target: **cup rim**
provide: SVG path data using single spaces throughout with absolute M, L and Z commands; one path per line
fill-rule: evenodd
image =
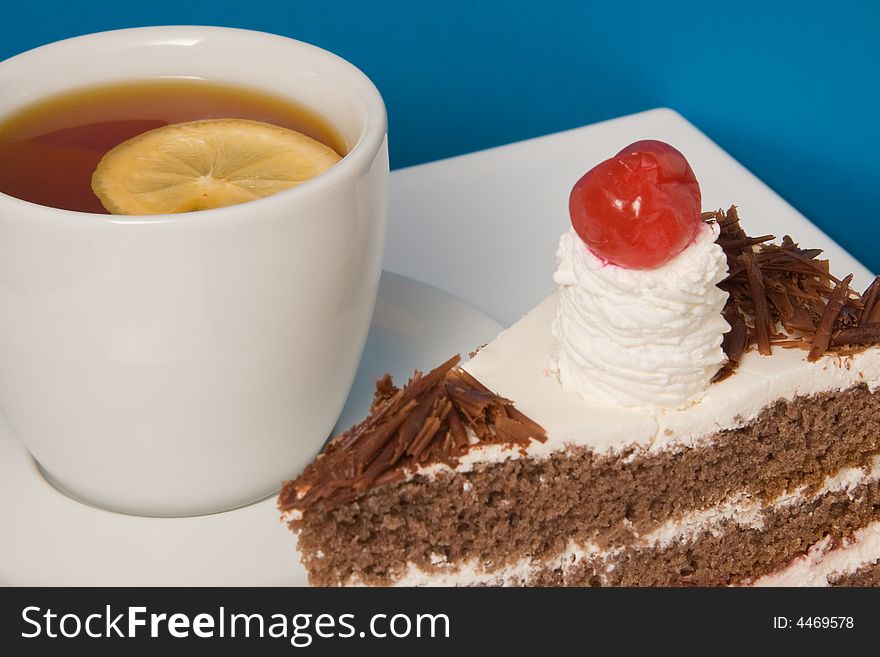
M 86 34 L 52 42 L 20 53 L 0 62 L 0 71 L 20 61 L 58 49 L 129 35 L 141 38 L 150 34 L 194 38 L 206 38 L 212 35 L 227 35 L 235 38 L 269 40 L 285 43 L 321 56 L 351 77 L 356 84 L 350 91 L 364 103 L 367 113 L 367 120 L 359 138 L 344 157 L 330 169 L 294 187 L 263 198 L 239 204 L 195 212 L 145 215 L 119 215 L 84 212 L 42 205 L 0 192 L 0 211 L 26 210 L 72 218 L 82 222 L 123 225 L 135 225 L 192 222 L 196 220 L 215 220 L 240 213 L 246 208 L 250 211 L 271 210 L 276 205 L 294 201 L 306 203 L 324 194 L 339 182 L 369 166 L 378 154 L 387 135 L 387 111 L 381 94 L 370 78 L 354 64 L 330 51 L 306 42 L 269 32 L 237 28 L 200 25 L 167 25 L 117 29 Z

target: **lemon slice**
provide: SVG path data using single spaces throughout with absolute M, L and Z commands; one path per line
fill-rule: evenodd
M 341 158 L 334 150 L 301 133 L 267 123 L 241 119 L 212 119 L 169 125 L 143 133 L 115 147 L 103 156 L 92 177 L 92 189 L 106 209 L 113 214 L 142 215 L 188 212 L 222 207 L 258 199 L 293 187 L 324 172 Z

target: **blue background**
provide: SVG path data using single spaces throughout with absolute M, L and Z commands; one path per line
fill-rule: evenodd
M 330 0 L 271 2 L 256 0 L 169 0 L 73 2 L 20 2 L 5 7 L 0 32 L 0 59 L 57 39 L 95 31 L 154 24 L 193 23 L 242 27 L 279 33 L 323 46 L 358 64 L 376 83 L 387 100 L 391 130 L 392 167 L 397 168 L 548 133 L 658 106 L 674 107 L 747 166 L 874 271 L 880 270 L 880 223 L 877 218 L 880 71 L 876 41 L 880 20 L 880 4 L 871 0 L 827 2 L 764 0 L 721 3 L 678 0 L 581 2 L 448 0 L 436 3 Z

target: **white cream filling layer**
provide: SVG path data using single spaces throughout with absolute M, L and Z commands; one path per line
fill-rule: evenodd
M 824 587 L 829 585 L 829 579 L 856 572 L 861 568 L 880 560 L 880 521 L 859 529 L 843 547 L 831 549 L 831 541 L 827 538 L 814 545 L 807 554 L 794 560 L 783 570 L 760 579 L 749 585 L 756 587 L 778 587 L 787 586 L 810 587 Z M 537 565 L 526 558 L 487 574 L 483 566 L 472 561 L 464 564 L 454 571 L 425 572 L 411 564 L 403 577 L 395 582 L 395 586 L 404 587 L 429 586 L 442 587 L 486 585 L 522 585 L 528 583 L 535 573 L 548 569 L 569 569 L 582 560 L 596 557 L 599 552 L 597 548 L 588 546 L 584 548 L 571 547 L 555 558 Z M 348 586 L 359 586 L 360 582 L 352 581 Z
M 691 542 L 706 531 L 720 537 L 726 522 L 731 521 L 740 526 L 762 530 L 766 513 L 796 504 L 809 502 L 829 493 L 853 492 L 857 487 L 880 479 L 880 456 L 876 456 L 868 468 L 843 468 L 833 476 L 826 479 L 822 486 L 811 491 L 804 485 L 793 491 L 781 495 L 768 505 L 740 493 L 711 508 L 686 514 L 677 520 L 667 522 L 643 537 L 632 546 L 603 549 L 592 543 L 580 544 L 570 543 L 561 553 L 549 560 L 525 558 L 500 566 L 480 562 L 476 560 L 447 564 L 443 555 L 438 552 L 432 560 L 435 569 L 425 570 L 410 562 L 404 575 L 394 582 L 394 586 L 440 586 L 519 585 L 527 583 L 537 573 L 551 569 L 570 570 L 586 559 L 590 559 L 594 567 L 607 574 L 615 569 L 617 556 L 632 547 L 663 548 L 679 541 Z M 851 565 L 853 571 L 860 565 L 880 556 L 880 522 L 876 536 L 866 529 L 859 533 L 867 542 L 863 547 L 850 549 L 848 558 L 835 556 L 832 565 L 838 571 Z M 813 557 L 799 559 L 779 575 L 781 584 L 798 581 L 809 574 L 806 569 L 816 567 L 825 554 L 817 552 Z M 765 578 L 757 583 L 773 584 L 773 578 Z M 357 579 L 347 585 L 358 585 Z
M 787 568 L 755 581 L 751 586 L 760 587 L 786 586 L 809 587 L 824 587 L 829 585 L 829 579 L 856 572 L 862 567 L 880 560 L 880 522 L 875 522 L 855 532 L 854 536 L 841 547 L 833 548 L 830 538 L 824 539 L 812 547 L 806 555 L 794 560 Z

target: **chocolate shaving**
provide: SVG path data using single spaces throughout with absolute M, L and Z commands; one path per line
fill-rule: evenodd
M 867 345 L 880 343 L 880 323 L 871 323 L 852 328 L 843 330 L 833 338 L 831 342 L 832 346 L 855 345 Z
M 374 399 L 371 406 L 371 412 L 375 411 L 390 400 L 398 391 L 398 387 L 394 386 L 392 378 L 390 374 L 387 373 L 376 382 L 376 389 Z
M 742 253 L 741 257 L 745 270 L 752 299 L 753 317 L 753 322 L 758 349 L 762 355 L 771 355 L 770 337 L 770 315 L 768 305 L 768 300 L 761 270 L 757 263 L 757 258 L 753 252 L 747 251 Z
M 760 237 L 752 238 L 746 237 L 725 242 L 719 240 L 719 244 L 726 250 L 741 249 L 747 247 L 752 246 L 770 241 L 774 239 L 774 235 L 766 235 Z
M 539 425 L 516 409 L 510 401 L 493 393 L 470 374 L 457 366 L 459 359 L 457 355 L 423 377 L 418 370 L 403 389 L 395 388 L 388 374 L 378 381 L 370 416 L 346 432 L 334 438 L 297 479 L 285 483 L 279 496 L 279 508 L 283 511 L 302 510 L 320 503 L 328 507 L 349 501 L 373 487 L 401 480 L 421 466 L 434 463 L 456 464 L 461 456 L 480 445 L 497 444 L 523 449 L 533 441 L 546 442 L 546 433 Z
M 805 349 L 809 360 L 816 360 L 826 353 L 848 354 L 871 345 L 880 344 L 880 276 L 861 296 L 850 288 L 851 275 L 841 280 L 831 274 L 828 261 L 819 259 L 820 249 L 803 249 L 788 236 L 784 236 L 780 244 L 769 243 L 773 236 L 749 237 L 741 227 L 736 207 L 732 206 L 727 212 L 703 213 L 703 220 L 716 222 L 720 228 L 718 242 L 727 257 L 729 274 L 718 286 L 730 294 L 723 315 L 732 328 L 724 337 L 722 347 L 728 359 L 712 380 L 720 381 L 734 372 L 744 352 L 755 344 L 761 354 L 770 355 L 773 346 Z
M 743 318 L 740 314 L 726 309 L 723 316 L 732 329 L 723 335 L 722 348 L 727 357 L 727 361 L 715 375 L 712 382 L 718 382 L 730 376 L 736 369 L 743 354 L 747 350 L 749 337 L 747 327 Z
M 864 324 L 880 322 L 880 304 L 877 303 L 880 296 L 880 275 L 874 279 L 860 299 L 863 307 L 859 320 L 860 323 Z
M 851 274 L 836 285 L 826 304 L 818 326 L 813 336 L 812 345 L 808 354 L 808 360 L 816 361 L 826 352 L 831 343 L 833 333 L 842 311 L 850 289 L 849 284 L 853 278 Z

